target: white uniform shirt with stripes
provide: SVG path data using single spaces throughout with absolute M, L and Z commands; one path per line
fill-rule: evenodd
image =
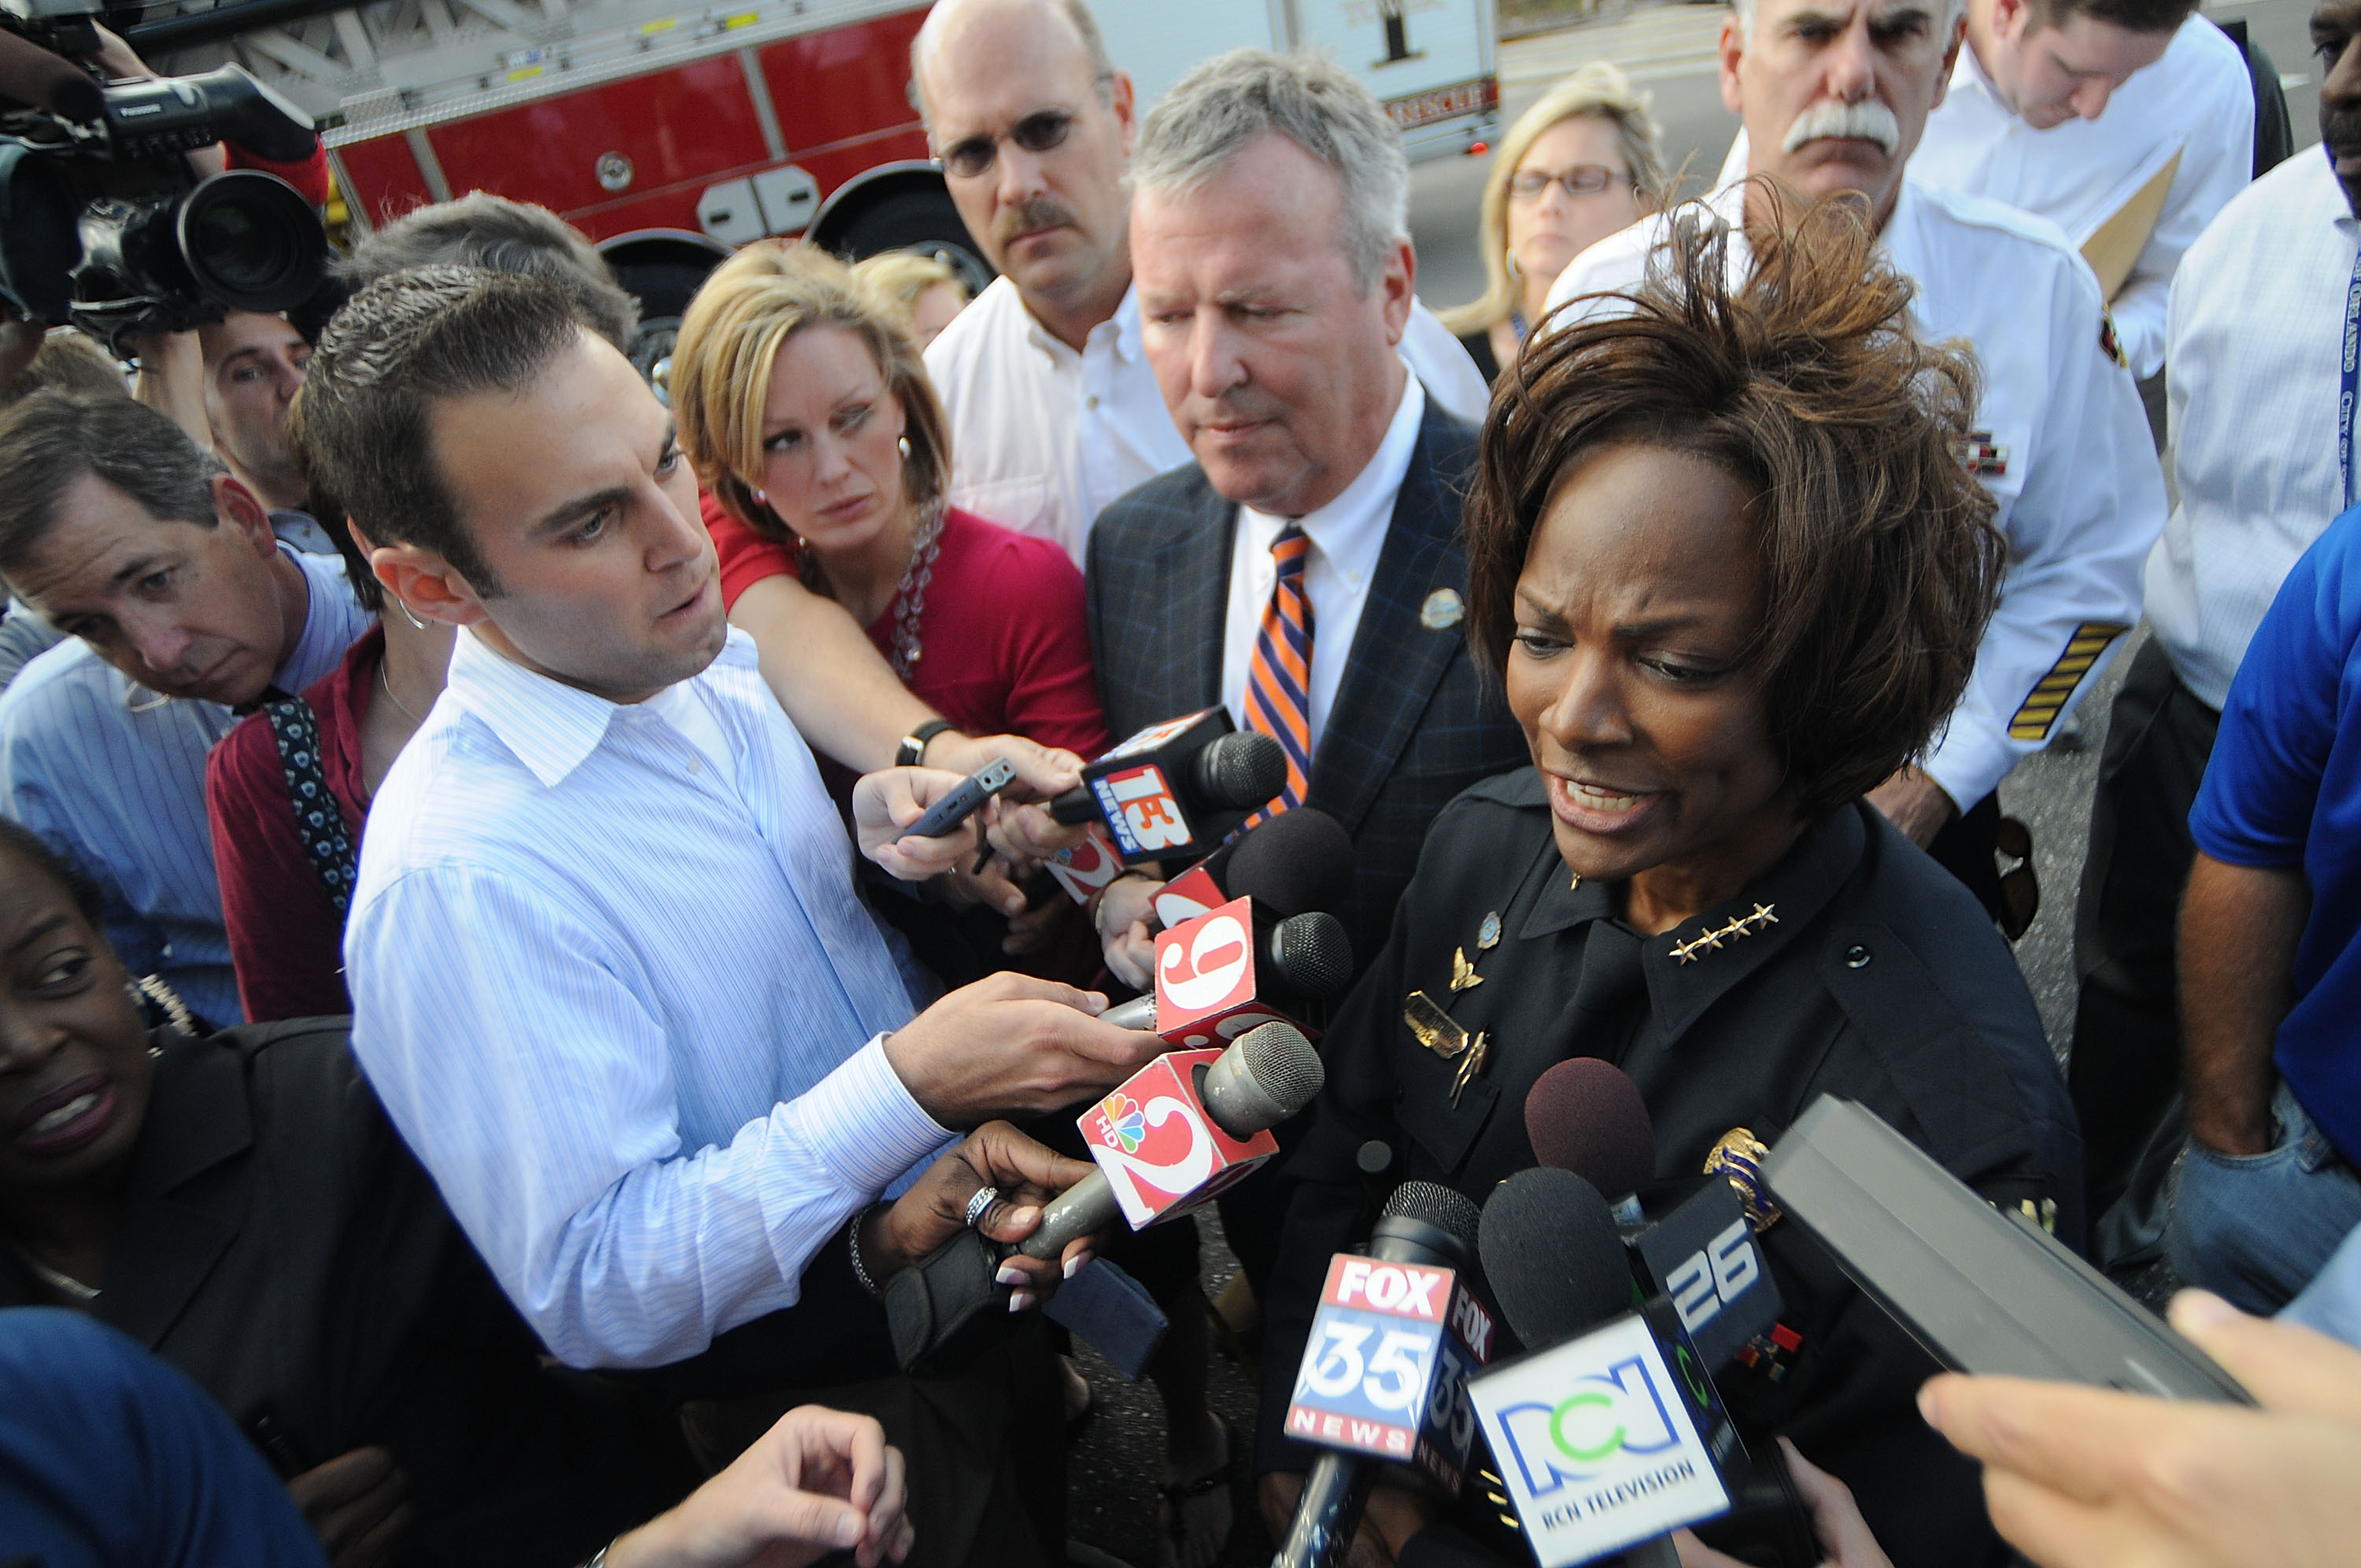
M 555 1354 L 575 1366 L 660 1365 L 699 1353 L 715 1334 L 796 1302 L 805 1265 L 861 1209 L 930 1158 L 950 1135 L 918 1107 L 884 1057 L 882 1036 L 911 1018 L 914 978 L 853 885 L 852 848 L 808 751 L 760 679 L 752 642 L 735 630 L 711 667 L 647 703 L 623 707 L 524 669 L 467 631 L 457 639 L 447 686 L 374 800 L 345 948 L 361 1067 L 496 1277 Z
M 1932 112 L 1907 167 L 1918 183 L 2004 203 L 2056 223 L 2077 250 L 2169 165 L 2173 170 L 2162 208 L 2135 264 L 2108 307 L 2125 356 L 2136 376 L 2151 376 L 2164 363 L 2168 294 L 2180 258 L 2226 203 L 2248 184 L 2253 164 L 2254 98 L 2248 69 L 2235 43 L 2206 16 L 2193 14 L 2181 24 L 2161 59 L 2125 80 L 2096 120 L 2075 118 L 2048 129 L 2034 129 L 2002 101 L 1971 47 L 1961 47 L 1945 100 Z M 1750 147 L 1741 128 L 1724 163 L 1720 184 L 1743 176 Z
M 2020 758 L 2041 747 L 2079 693 L 2087 689 L 2140 614 L 2142 562 L 2162 529 L 2166 508 L 2161 471 L 2134 379 L 2102 346 L 2103 313 L 2095 279 L 2054 224 L 1997 203 L 1920 185 L 1906 176 L 1880 242 L 1889 264 L 1917 285 L 1909 311 L 1916 329 L 1929 341 L 1964 340 L 1977 357 L 1982 389 L 1963 457 L 1998 505 L 1994 521 L 2008 543 L 2001 601 L 1981 644 L 1967 691 L 1923 765 L 1963 812 L 1992 792 Z M 1553 286 L 1548 302 L 1638 288 L 1667 221 L 1656 216 L 1604 239 L 1577 257 Z M 1741 219 L 1745 186 L 1727 185 L 1709 200 L 1725 219 Z M 1733 286 L 1753 264 L 1742 234 L 1735 234 L 1726 254 Z

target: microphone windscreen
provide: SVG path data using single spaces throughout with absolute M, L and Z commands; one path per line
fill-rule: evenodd
M 1310 1103 L 1324 1083 L 1324 1069 L 1321 1058 L 1301 1031 L 1287 1022 L 1275 1020 L 1246 1032 L 1230 1049 L 1259 1090 L 1288 1116 L 1295 1113 Z
M 1389 1219 L 1410 1219 L 1443 1231 L 1471 1247 L 1477 1244 L 1481 1213 L 1471 1201 L 1452 1187 L 1421 1180 L 1410 1180 L 1400 1184 L 1389 1197 L 1381 1211 L 1380 1223 Z
M 1540 1165 L 1580 1175 L 1600 1192 L 1621 1198 L 1655 1179 L 1655 1155 L 1652 1123 L 1635 1083 L 1617 1067 L 1598 1058 L 1574 1058 L 1555 1064 L 1542 1074 L 1528 1093 L 1524 1113 L 1529 1140 Z
M 1571 1171 L 1538 1167 L 1518 1173 L 1495 1189 L 1481 1212 L 1479 1252 L 1486 1280 L 1512 1329 L 1528 1348 L 1538 1349 L 1577 1333 L 1630 1307 L 1632 1288 L 1631 1266 L 1607 1203 L 1594 1186 Z
M 1356 855 L 1350 836 L 1334 817 L 1313 807 L 1297 806 L 1251 828 L 1207 861 L 1207 870 L 1228 897 L 1251 897 L 1257 906 L 1284 917 L 1313 911 L 1335 912 L 1346 906 L 1352 888 Z
M 1291 994 L 1323 1002 L 1341 993 L 1352 979 L 1353 960 L 1349 938 L 1338 918 L 1323 910 L 1312 910 L 1279 920 L 1272 927 L 1267 948 L 1277 979 Z
M 1278 740 L 1258 731 L 1242 730 L 1225 734 L 1207 745 L 1196 755 L 1195 780 L 1211 805 L 1220 808 L 1249 810 L 1262 806 L 1287 787 L 1287 760 Z

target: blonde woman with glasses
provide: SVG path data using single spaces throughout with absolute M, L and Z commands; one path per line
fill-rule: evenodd
M 1637 92 L 1618 67 L 1594 60 L 1560 82 L 1517 121 L 1497 150 L 1482 197 L 1478 245 L 1489 276 L 1486 291 L 1471 303 L 1440 313 L 1440 321 L 1461 340 L 1489 383 L 1516 360 L 1530 330 L 1543 313 L 1549 287 L 1566 265 L 1590 245 L 1656 210 L 1669 184 L 1649 94 Z

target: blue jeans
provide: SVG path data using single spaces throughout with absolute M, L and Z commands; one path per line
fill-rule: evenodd
M 2256 1156 L 2225 1156 L 2191 1139 L 2173 1203 L 2169 1235 L 2172 1267 L 2185 1283 L 2211 1289 L 2250 1313 L 2274 1313 L 2304 1288 L 2361 1219 L 2361 1182 L 2312 1121 L 2283 1081 L 2273 1095 L 2276 1141 L 2270 1151 Z

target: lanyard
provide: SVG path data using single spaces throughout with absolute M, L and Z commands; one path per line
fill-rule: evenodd
M 2353 455 L 2356 390 L 2356 367 L 2361 365 L 2361 255 L 2356 255 L 2355 269 L 2349 286 L 2344 318 L 2338 426 L 2338 456 L 2342 508 L 2350 510 L 2356 500 Z

